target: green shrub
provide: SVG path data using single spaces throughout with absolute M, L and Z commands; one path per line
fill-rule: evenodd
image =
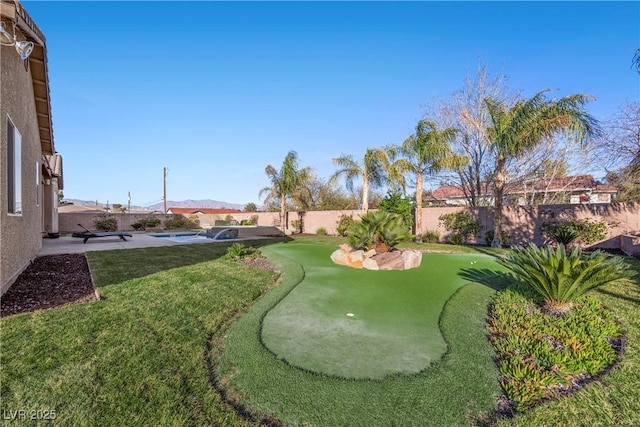
M 165 221 L 165 229 L 188 229 L 199 228 L 199 221 L 197 217 L 191 216 L 188 218 L 182 215 L 174 215 L 173 218 Z
M 585 219 L 581 220 L 570 220 L 544 223 L 541 230 L 550 238 L 559 243 L 567 244 L 576 241 L 582 244 L 588 245 L 597 241 L 605 239 L 607 235 L 608 227 L 606 221 L 599 221 Z M 563 243 L 563 240 L 568 240 L 574 235 L 578 236 L 567 243 Z
M 157 227 L 161 222 L 158 218 L 154 217 L 148 217 L 150 218 L 145 218 L 133 223 L 132 226 L 136 231 L 142 230 L 146 230 L 147 227 Z
M 507 290 L 497 294 L 492 301 L 488 325 L 489 338 L 496 350 L 501 377 L 500 382 L 507 398 L 515 404 L 515 410 L 522 411 L 547 398 L 553 398 L 600 373 L 615 362 L 616 355 L 610 341 L 619 339 L 621 332 L 612 313 L 604 308 L 595 297 L 584 296 L 577 299 L 573 309 L 563 317 L 549 319 L 532 300 L 534 296 L 528 288 Z
M 462 245 L 464 242 L 463 243 L 463 239 L 460 235 L 456 234 L 453 234 L 448 237 L 449 244 L 450 243 L 454 245 Z
M 375 249 L 377 253 L 382 253 L 387 252 L 401 242 L 410 239 L 412 236 L 407 229 L 403 219 L 400 215 L 381 211 L 370 212 L 362 216 L 361 220 L 354 223 L 348 230 L 348 242 L 353 248 L 366 250 Z
M 356 222 L 353 218 L 353 217 L 349 215 L 341 214 L 341 215 L 338 220 L 336 228 L 337 233 L 341 236 L 344 237 L 348 235 L 348 231 L 351 226 Z
M 257 225 L 258 221 L 258 215 L 252 215 L 251 217 L 247 219 L 241 220 L 240 225 L 246 225 L 248 226 L 253 225 Z
M 579 247 L 567 252 L 563 244 L 559 244 L 557 248 L 545 247 L 540 248 L 532 244 L 525 248 L 518 246 L 514 247 L 510 253 L 500 258 L 499 262 L 510 270 L 519 281 L 530 287 L 545 300 L 545 308 L 552 313 L 562 314 L 570 309 L 572 301 L 590 290 L 622 278 L 630 277 L 634 274 L 621 257 L 611 257 L 599 251 L 584 255 Z
M 293 229 L 295 233 L 302 233 L 303 229 L 302 231 L 303 224 L 302 220 L 298 219 L 294 220 L 292 220 L 290 224 Z
M 491 246 L 495 234 L 494 230 L 488 230 L 485 234 L 485 241 L 487 246 Z M 509 236 L 505 231 L 501 231 L 501 237 L 502 245 L 508 245 L 509 240 Z
M 558 244 L 562 244 L 566 247 L 572 243 L 572 242 L 580 237 L 581 233 L 577 230 L 572 227 L 563 226 L 563 224 L 558 224 L 555 226 L 549 227 L 546 231 L 547 236 L 551 239 Z
M 427 230 L 422 236 L 422 241 L 428 243 L 438 243 L 440 240 L 440 233 L 436 230 Z
M 389 193 L 378 203 L 378 209 L 385 212 L 397 214 L 401 216 L 405 225 L 410 230 L 414 221 L 414 207 L 410 197 L 403 196 L 398 193 Z
M 321 227 L 316 230 L 316 235 L 321 236 L 326 236 L 327 234 L 327 232 L 325 228 Z
M 228 247 L 227 252 L 224 256 L 224 259 L 231 260 L 237 260 L 237 259 L 251 256 L 255 256 L 259 254 L 259 251 L 255 248 L 251 247 L 247 247 L 240 243 L 234 243 Z
M 231 221 L 225 220 L 221 220 L 217 219 L 219 220 L 214 220 L 214 226 L 229 226 L 231 223 Z
M 159 218 L 153 217 L 148 217 L 150 218 L 146 218 L 144 221 L 147 227 L 151 227 L 151 228 L 159 226 L 161 224 L 161 220 Z
M 115 217 L 108 215 L 101 215 L 100 217 L 94 220 L 95 228 L 100 231 L 117 231 L 118 227 L 117 221 Z
M 481 231 L 481 226 L 478 221 L 476 221 L 470 212 L 458 212 L 454 213 L 444 214 L 439 217 L 439 219 L 446 230 L 451 232 L 460 237 L 460 243 L 455 243 L 458 244 L 466 243 L 469 237 L 477 235 Z

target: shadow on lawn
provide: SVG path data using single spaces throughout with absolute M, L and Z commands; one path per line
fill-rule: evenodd
M 162 271 L 219 259 L 227 253 L 227 248 L 234 243 L 240 243 L 248 247 L 259 248 L 279 243 L 291 242 L 291 238 L 285 236 L 267 239 L 245 240 L 238 242 L 228 242 L 197 244 L 188 244 L 171 246 L 121 250 L 93 252 L 87 252 L 87 256 L 92 273 L 95 287 L 104 287 L 121 283 L 128 280 L 147 276 Z
M 470 281 L 480 283 L 497 291 L 506 289 L 505 288 L 514 281 L 511 275 L 507 273 L 488 269 L 484 269 L 464 268 L 457 274 L 463 278 Z

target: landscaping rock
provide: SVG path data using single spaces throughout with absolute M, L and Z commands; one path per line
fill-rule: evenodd
M 331 260 L 335 263 L 339 265 L 349 265 L 348 253 L 341 249 L 338 249 L 331 254 Z
M 401 251 L 392 251 L 394 252 L 389 252 L 378 254 L 371 258 L 373 260 L 376 262 L 380 270 L 404 270 L 404 261 Z
M 379 270 L 379 267 L 376 261 L 371 258 L 365 258 L 365 259 L 362 263 L 362 268 L 369 270 Z
M 416 268 L 421 265 L 422 256 L 422 252 L 415 250 L 406 250 L 402 252 L 402 257 L 404 261 L 404 269 L 406 270 Z
M 372 249 L 364 253 L 365 258 L 370 258 L 376 255 L 376 253 L 377 253 L 375 249 Z
M 396 250 L 379 254 L 373 249 L 368 251 L 358 250 L 353 250 L 348 244 L 342 244 L 340 248 L 331 254 L 332 261 L 337 264 L 359 269 L 376 270 L 402 270 L 419 267 L 421 263 L 422 255 L 421 251 L 409 250 L 404 251 Z

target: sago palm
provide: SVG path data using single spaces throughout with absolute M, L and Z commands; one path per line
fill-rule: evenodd
M 521 100 L 511 107 L 499 99 L 488 98 L 484 99 L 490 121 L 485 131 L 496 162 L 493 178 L 494 190 L 494 240 L 491 246 L 501 246 L 502 214 L 504 193 L 507 180 L 507 164 L 510 159 L 517 158 L 536 147 L 544 140 L 562 132 L 583 142 L 600 134 L 599 122 L 582 108 L 592 97 L 588 95 L 577 94 L 564 97 L 558 100 L 548 100 L 545 95 L 547 91 L 542 91 L 529 99 Z
M 366 250 L 375 249 L 377 253 L 387 252 L 402 241 L 410 239 L 411 235 L 405 223 L 400 215 L 382 211 L 370 212 L 362 216 L 360 221 L 355 222 L 349 229 L 348 234 L 348 242 L 353 248 Z
M 422 228 L 422 205 L 423 185 L 425 176 L 434 174 L 444 169 L 453 169 L 461 166 L 466 163 L 466 158 L 453 152 L 450 145 L 456 133 L 455 128 L 438 129 L 434 122 L 424 119 L 418 122 L 415 133 L 406 139 L 399 148 L 400 153 L 406 157 L 395 162 L 393 168 L 414 175 L 416 180 L 415 195 L 415 220 L 417 240 L 421 240 Z
M 499 259 L 500 263 L 509 269 L 519 281 L 530 287 L 545 299 L 545 306 L 548 311 L 554 313 L 562 313 L 570 310 L 571 302 L 588 291 L 619 279 L 630 277 L 635 274 L 628 267 L 622 258 L 608 256 L 599 250 L 589 254 L 583 254 L 581 249 L 577 247 L 568 253 L 562 243 L 555 249 L 549 246 L 540 248 L 532 244 L 525 248 L 518 246 L 514 247 L 509 254 Z
M 344 178 L 346 187 L 349 191 L 353 191 L 354 183 L 357 178 L 362 177 L 362 209 L 365 214 L 368 210 L 368 200 L 370 187 L 380 187 L 385 181 L 385 169 L 388 162 L 387 152 L 382 149 L 367 149 L 362 162 L 357 161 L 352 155 L 344 155 L 333 159 L 333 164 L 340 168 L 329 178 L 329 183 L 333 184 L 340 178 Z
M 266 165 L 265 172 L 271 183 L 271 186 L 264 187 L 259 194 L 259 198 L 266 194 L 264 201 L 266 206 L 272 200 L 279 199 L 280 203 L 280 224 L 281 230 L 284 234 L 286 227 L 286 205 L 287 197 L 291 196 L 311 175 L 310 168 L 299 169 L 298 164 L 298 154 L 294 151 L 289 151 L 285 158 L 279 172 L 273 165 Z

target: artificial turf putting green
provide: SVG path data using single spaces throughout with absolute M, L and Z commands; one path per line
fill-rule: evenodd
M 294 259 L 304 270 L 304 280 L 264 316 L 261 333 L 263 344 L 279 358 L 294 366 L 313 372 L 345 378 L 364 379 L 380 379 L 393 374 L 414 374 L 427 368 L 447 351 L 447 347 L 439 328 L 440 315 L 446 302 L 456 290 L 468 282 L 460 273 L 464 269 L 495 269 L 496 265 L 492 257 L 475 254 L 454 255 L 448 254 L 425 254 L 420 268 L 403 271 L 368 271 L 335 265 L 329 258 L 334 248 L 325 246 L 300 244 L 294 246 L 280 245 L 269 248 L 282 256 Z

